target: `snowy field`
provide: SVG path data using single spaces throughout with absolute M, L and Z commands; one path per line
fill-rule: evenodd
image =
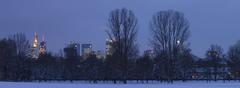
M 192 81 L 190 82 L 176 82 L 172 84 L 164 83 L 154 83 L 142 84 L 138 83 L 120 84 L 102 83 L 94 84 L 90 83 L 74 82 L 73 83 L 67 82 L 0 82 L 0 88 L 240 88 L 240 82 L 236 81 L 232 82 L 222 82 L 224 81 L 212 82 L 208 83 L 204 81 Z

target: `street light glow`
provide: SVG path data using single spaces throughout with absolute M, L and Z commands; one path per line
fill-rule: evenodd
M 180 44 L 180 40 L 177 40 L 177 44 Z

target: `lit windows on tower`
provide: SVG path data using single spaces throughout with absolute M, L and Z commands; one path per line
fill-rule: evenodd
M 109 39 L 107 39 L 106 42 L 106 55 L 112 55 L 113 51 L 113 40 Z
M 38 57 L 38 37 L 36 32 L 35 32 L 33 41 L 32 50 L 32 58 L 37 59 Z
M 44 34 L 42 37 L 42 41 L 40 43 L 39 54 L 42 55 L 46 53 L 46 43 L 44 38 Z
M 91 55 L 92 51 L 92 44 L 82 44 L 81 48 L 82 46 L 82 55 L 85 60 L 87 58 Z
M 46 43 L 44 39 L 44 35 L 42 38 L 42 42 L 41 40 L 40 44 L 38 44 L 38 36 L 36 32 L 35 32 L 32 46 L 32 57 L 33 59 L 37 59 L 40 57 L 38 56 L 46 53 Z

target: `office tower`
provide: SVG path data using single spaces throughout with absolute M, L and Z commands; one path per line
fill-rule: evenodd
M 36 32 L 35 31 L 34 36 L 32 47 L 32 58 L 37 59 L 39 55 L 38 52 L 38 37 Z
M 82 47 L 82 55 L 85 60 L 87 58 L 91 55 L 92 51 L 92 44 L 82 44 L 81 49 Z
M 112 55 L 113 51 L 113 41 L 111 39 L 107 39 L 106 42 L 106 56 L 111 55 Z
M 75 57 L 80 56 L 80 44 L 78 43 L 72 43 L 68 44 L 64 49 L 65 55 L 65 57 Z
M 44 38 L 44 36 L 42 36 L 42 41 L 40 43 L 39 53 L 40 55 L 44 55 L 46 52 L 46 42 Z

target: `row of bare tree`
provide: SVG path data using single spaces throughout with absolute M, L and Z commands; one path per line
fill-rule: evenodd
M 185 44 L 189 36 L 189 25 L 188 21 L 184 16 L 184 14 L 176 11 L 170 10 L 166 10 L 168 11 L 161 11 L 157 13 L 154 15 L 150 24 L 150 29 L 153 37 L 151 42 L 153 46 L 155 53 L 159 60 L 155 60 L 159 63 L 156 63 L 156 68 L 158 69 L 163 68 L 164 70 L 160 72 L 164 72 L 167 79 L 170 80 L 174 78 L 177 69 L 176 65 L 179 63 L 175 62 L 179 59 L 182 54 L 188 53 L 190 52 L 184 52 L 188 49 L 186 45 Z M 126 78 L 128 74 L 127 72 L 128 70 L 128 59 L 134 58 L 137 54 L 136 54 L 138 50 L 137 49 L 136 37 L 137 33 L 137 19 L 132 11 L 124 8 L 122 9 L 118 9 L 111 12 L 109 17 L 108 24 L 110 31 L 107 32 L 111 40 L 114 40 L 113 47 L 114 45 L 113 57 L 116 57 L 113 59 L 119 59 L 119 61 L 117 61 L 116 65 L 118 65 L 123 68 L 115 68 L 120 70 L 120 73 L 124 81 L 124 83 L 126 82 Z M 166 65 L 162 66 L 163 62 Z
M 98 60 L 94 54 L 85 59 L 72 53 L 77 53 L 76 49 L 68 49 L 64 51 L 66 57 L 54 56 L 50 53 L 43 54 L 36 60 L 31 58 L 31 48 L 29 42 L 23 33 L 19 33 L 4 39 L 0 40 L 0 80 L 18 81 L 27 80 L 27 81 L 34 80 L 89 80 L 95 82 L 98 80 L 111 80 L 115 83 L 120 81 L 127 84 L 127 80 L 140 80 L 144 81 L 153 80 L 173 82 L 175 80 L 189 80 L 196 79 L 207 80 L 230 79 L 240 79 L 240 42 L 230 47 L 230 48 L 227 54 L 223 54 L 223 49 L 217 45 L 212 45 L 206 53 L 206 58 L 198 58 L 191 53 L 188 40 L 190 34 L 189 23 L 183 13 L 174 10 L 160 11 L 153 15 L 149 29 L 151 33 L 152 37 L 150 41 L 154 50 L 154 56 L 146 54 L 142 56 L 138 55 L 137 35 L 138 29 L 138 20 L 132 11 L 124 8 L 111 11 L 110 14 L 107 25 L 108 27 L 107 34 L 112 41 L 112 54 Z
M 237 45 L 232 46 L 229 50 L 227 57 L 223 53 L 223 51 L 221 47 L 217 45 L 211 45 L 211 48 L 207 52 L 205 59 L 201 59 L 197 58 L 191 53 L 191 49 L 188 47 L 190 43 L 187 41 L 189 37 L 190 33 L 189 27 L 189 23 L 183 13 L 177 11 L 171 10 L 165 11 L 160 11 L 153 15 L 152 19 L 150 22 L 150 29 L 152 37 L 151 43 L 154 50 L 155 57 L 154 57 L 152 65 L 153 67 L 148 74 L 149 75 L 154 74 L 156 79 L 163 79 L 171 82 L 175 79 L 215 79 L 213 80 L 221 79 L 225 79 L 238 78 L 239 72 L 238 66 L 240 59 L 238 55 L 240 55 Z M 114 45 L 113 55 L 109 57 L 116 60 L 114 68 L 116 70 L 120 70 L 117 73 L 125 84 L 129 74 L 128 73 L 131 69 L 128 67 L 132 65 L 129 61 L 130 61 L 136 57 L 138 50 L 136 41 L 136 37 L 138 29 L 137 19 L 133 12 L 130 10 L 124 8 L 122 9 L 118 9 L 111 12 L 108 22 L 109 30 L 107 32 L 111 40 L 114 40 L 113 47 Z M 148 66 L 144 64 L 143 68 Z M 149 63 L 143 63 L 146 64 L 151 64 Z

